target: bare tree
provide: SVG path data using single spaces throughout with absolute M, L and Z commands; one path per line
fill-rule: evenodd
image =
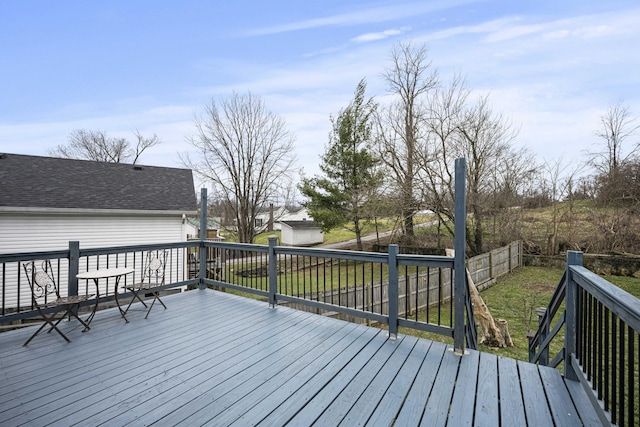
M 591 159 L 591 163 L 602 173 L 610 175 L 616 172 L 619 168 L 624 166 L 634 159 L 640 148 L 640 142 L 634 142 L 630 148 L 624 146 L 626 140 L 635 134 L 640 128 L 640 124 L 636 124 L 637 118 L 631 116 L 629 107 L 620 102 L 608 108 L 610 109 L 601 117 L 601 129 L 596 131 L 596 135 L 603 140 L 605 146 L 604 150 L 590 153 Z
M 154 134 L 150 137 L 145 137 L 138 131 L 133 132 L 136 139 L 135 147 L 125 138 L 109 137 L 105 131 L 95 131 L 82 129 L 78 129 L 71 132 L 69 136 L 67 145 L 59 145 L 55 148 L 48 151 L 51 156 L 58 157 L 116 163 L 129 163 L 136 164 L 144 150 L 161 143 L 160 139 Z
M 425 125 L 426 111 L 422 100 L 438 85 L 438 72 L 432 67 L 426 46 L 415 46 L 409 42 L 404 42 L 395 46 L 391 52 L 391 64 L 383 75 L 388 85 L 388 90 L 394 97 L 394 103 L 379 115 L 379 149 L 381 159 L 387 167 L 394 182 L 395 189 L 399 195 L 405 235 L 414 236 L 414 216 L 420 205 L 416 194 L 417 154 L 423 151 L 427 135 Z
M 268 111 L 262 99 L 250 93 L 242 94 L 234 92 L 230 97 L 217 101 L 213 100 L 205 108 L 205 113 L 195 120 L 196 133 L 188 141 L 199 151 L 200 159 L 193 160 L 187 156 L 182 157 L 183 164 L 192 169 L 203 178 L 211 182 L 213 199 L 224 201 L 234 215 L 239 241 L 245 243 L 252 243 L 256 234 L 255 221 L 260 209 L 267 207 L 271 203 L 282 205 L 288 202 L 293 188 L 292 176 L 296 173 L 292 166 L 295 159 L 293 152 L 294 137 L 287 131 L 285 120 Z
M 472 254 L 480 254 L 484 249 L 484 229 L 486 220 L 499 208 L 508 208 L 514 199 L 523 178 L 531 169 L 531 156 L 523 150 L 513 150 L 511 144 L 518 133 L 506 118 L 492 110 L 485 95 L 473 104 L 469 103 L 469 93 L 464 79 L 456 75 L 448 85 L 438 87 L 429 102 L 427 126 L 429 134 L 429 144 L 425 146 L 420 162 L 423 180 L 421 184 L 425 206 L 434 211 L 440 217 L 440 224 L 453 235 L 454 163 L 457 157 L 467 158 L 467 201 L 469 213 L 467 220 L 467 243 Z M 506 202 L 507 194 L 512 198 Z
M 566 223 L 570 226 L 572 218 L 571 217 L 574 205 L 570 197 L 577 178 L 577 175 L 581 169 L 580 165 L 571 165 L 564 163 L 562 158 L 555 161 L 546 161 L 539 169 L 541 176 L 541 187 L 547 189 L 551 199 L 551 221 L 548 225 L 550 229 L 547 234 L 547 255 L 555 255 L 559 253 L 559 245 L 558 238 L 561 224 Z M 569 199 L 569 203 L 562 203 L 565 199 Z
M 640 193 L 640 187 L 637 182 L 637 172 L 640 165 L 640 159 L 638 155 L 640 148 L 640 141 L 628 141 L 637 134 L 640 127 L 637 117 L 631 116 L 629 107 L 620 103 L 611 106 L 601 118 L 601 129 L 595 133 L 602 141 L 604 146 L 602 150 L 589 153 L 591 165 L 596 169 L 597 201 L 604 205 L 627 206 L 637 204 Z

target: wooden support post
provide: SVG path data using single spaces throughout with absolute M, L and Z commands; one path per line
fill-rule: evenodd
M 454 260 L 454 269 L 455 273 L 454 280 L 454 351 L 458 354 L 464 354 L 465 342 L 465 302 L 467 297 L 466 292 L 466 237 L 466 162 L 464 158 L 460 158 L 455 160 L 455 189 L 454 212 L 454 247 L 455 251 Z
M 565 356 L 564 360 L 565 374 L 565 378 L 576 381 L 578 380 L 577 375 L 570 360 L 575 356 L 576 330 L 576 324 L 578 308 L 577 305 L 577 284 L 574 282 L 570 266 L 583 266 L 583 253 L 575 251 L 567 251 L 566 280 L 566 312 L 565 335 Z
M 200 235 L 199 258 L 199 289 L 202 290 L 206 287 L 204 280 L 207 276 L 207 252 L 204 244 L 207 238 L 207 211 L 208 207 L 207 198 L 207 189 L 202 187 L 201 192 L 200 209 L 201 207 L 200 218 Z
M 275 249 L 277 242 L 277 236 L 269 236 L 268 239 L 268 263 L 269 285 L 269 303 L 271 308 L 275 308 L 277 303 L 276 297 L 277 289 L 277 273 L 278 261 Z
M 388 248 L 389 291 L 388 302 L 389 308 L 388 312 L 389 316 L 388 324 L 389 332 L 389 337 L 396 340 L 398 332 L 398 270 L 397 257 L 399 250 L 398 244 L 391 244 Z

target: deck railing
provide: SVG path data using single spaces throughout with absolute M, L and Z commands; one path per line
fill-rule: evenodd
M 459 158 L 456 162 L 455 215 L 455 231 L 455 257 L 398 254 L 398 245 L 391 245 L 387 254 L 379 253 L 277 246 L 276 238 L 271 238 L 268 245 L 260 245 L 206 241 L 206 209 L 202 209 L 200 220 L 201 235 L 199 241 L 108 248 L 80 249 L 78 242 L 69 242 L 69 250 L 49 252 L 0 255 L 0 277 L 1 281 L 0 324 L 35 317 L 28 284 L 21 271 L 22 263 L 35 259 L 54 259 L 58 270 L 58 283 L 63 286 L 63 294 L 92 293 L 96 284 L 76 279 L 77 272 L 110 267 L 134 267 L 133 277 L 125 276 L 122 285 L 142 274 L 145 251 L 169 250 L 165 288 L 211 286 L 251 293 L 266 298 L 272 306 L 284 302 L 335 312 L 384 324 L 388 327 L 390 336 L 396 337 L 400 326 L 441 334 L 453 338 L 455 351 L 462 353 L 466 347 L 476 348 L 476 328 L 467 287 L 465 257 L 466 236 L 465 161 Z M 101 284 L 100 302 L 114 299 L 115 280 Z M 207 206 L 207 192 L 204 188 L 201 193 L 201 205 Z
M 568 252 L 567 257 L 567 266 L 548 307 L 541 313 L 538 331 L 529 338 L 529 355 L 531 362 L 557 367 L 562 363 L 566 378 L 582 382 L 603 422 L 621 425 L 638 425 L 640 421 L 640 338 L 640 300 L 583 267 L 583 255 L 579 252 Z M 560 350 L 549 360 L 550 348 L 556 341 L 561 341 Z M 564 331 L 564 340 L 560 335 Z
M 78 242 L 70 242 L 68 250 L 17 254 L 0 254 L 0 279 L 2 287 L 0 323 L 6 323 L 35 317 L 36 313 L 31 300 L 31 292 L 22 268 L 23 263 L 36 259 L 50 259 L 63 295 L 95 294 L 95 284 L 91 281 L 74 279 L 77 272 L 110 267 L 133 267 L 135 272 L 122 278 L 121 287 L 141 276 L 145 254 L 149 251 L 168 250 L 165 288 L 209 286 L 240 291 L 264 297 L 273 306 L 284 303 L 338 313 L 387 325 L 390 334 L 395 337 L 400 326 L 439 334 L 454 338 L 460 333 L 468 348 L 476 348 L 475 327 L 470 301 L 464 296 L 462 306 L 454 304 L 455 286 L 454 257 L 398 254 L 398 245 L 391 245 L 388 253 L 379 253 L 277 246 L 275 238 L 271 238 L 268 245 L 260 245 L 202 241 L 105 248 L 80 249 Z M 114 299 L 114 279 L 101 279 L 100 284 L 100 303 L 106 303 Z M 204 269 L 194 269 L 193 259 L 201 254 L 208 254 Z M 456 326 L 456 310 L 462 313 L 463 321 Z M 91 306 L 96 303 L 93 298 L 85 304 Z M 131 297 L 125 293 L 120 298 Z
M 100 248 L 80 249 L 78 241 L 71 241 L 67 250 L 10 254 L 0 254 L 0 283 L 1 287 L 0 304 L 0 323 L 8 323 L 34 317 L 37 313 L 33 304 L 30 288 L 22 266 L 25 263 L 34 260 L 51 260 L 55 278 L 62 296 L 84 294 L 96 294 L 95 282 L 88 280 L 79 280 L 74 276 L 80 272 L 96 269 L 114 267 L 133 267 L 135 272 L 123 277 L 120 286 L 141 278 L 143 273 L 145 254 L 150 251 L 167 250 L 167 259 L 164 289 L 184 287 L 199 284 L 199 279 L 189 278 L 186 259 L 187 248 L 191 247 L 198 248 L 200 242 L 187 242 Z M 106 279 L 99 281 L 100 303 L 108 303 L 114 299 L 113 289 L 115 285 L 115 279 Z M 88 306 L 95 304 L 95 297 L 84 303 Z M 125 293 L 123 297 L 127 298 L 131 294 Z

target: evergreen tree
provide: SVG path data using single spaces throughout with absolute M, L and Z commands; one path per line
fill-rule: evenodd
M 346 108 L 340 111 L 337 116 L 331 118 L 332 128 L 327 146 L 320 167 L 323 175 L 304 179 L 299 189 L 308 200 L 304 205 L 309 211 L 314 220 L 319 223 L 324 232 L 336 227 L 351 224 L 356 235 L 358 250 L 362 250 L 361 234 L 363 222 L 370 218 L 371 214 L 367 210 L 368 204 L 375 198 L 382 181 L 382 176 L 377 166 L 379 161 L 372 153 L 372 121 L 376 106 L 372 98 L 365 99 L 366 81 L 362 79 L 356 89 L 354 98 Z

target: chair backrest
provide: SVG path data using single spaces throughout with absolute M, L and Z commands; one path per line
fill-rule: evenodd
M 147 252 L 145 262 L 143 274 L 143 282 L 154 283 L 161 285 L 163 285 L 165 281 L 165 274 L 168 251 L 166 250 L 153 250 Z
M 23 267 L 32 292 L 32 299 L 35 305 L 41 305 L 41 303 L 46 303 L 50 300 L 54 300 L 60 297 L 59 289 L 56 284 L 54 271 L 49 260 L 34 260 L 23 263 Z

